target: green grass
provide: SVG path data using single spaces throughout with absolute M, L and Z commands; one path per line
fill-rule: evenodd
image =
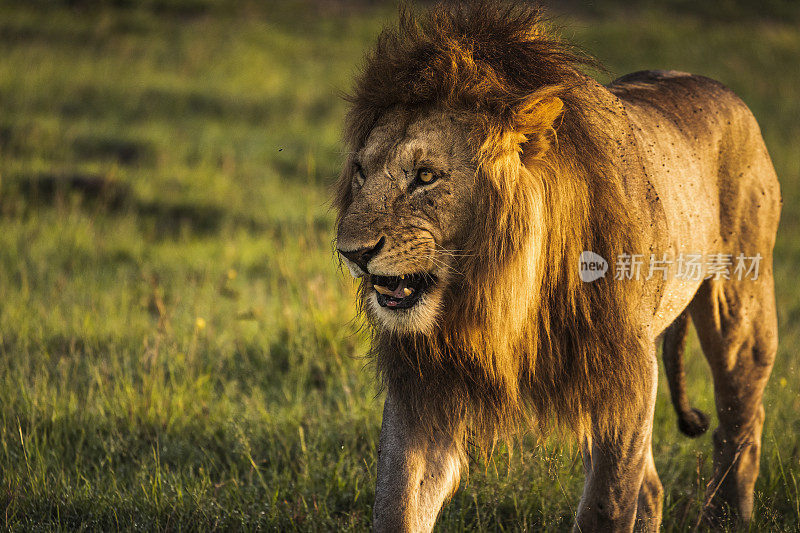
M 337 91 L 346 89 L 360 57 L 393 9 L 341 9 L 332 1 L 322 13 L 293 2 L 246 4 L 234 11 L 199 1 L 149 2 L 145 8 L 89 2 L 44 10 L 5 3 L 0 11 L 0 527 L 15 530 L 206 530 L 210 529 L 363 530 L 370 525 L 381 403 L 365 353 L 367 341 L 354 324 L 353 285 L 337 269 L 332 251 L 333 219 L 325 191 L 343 158 L 339 138 L 344 108 Z M 564 17 L 568 34 L 602 59 L 614 75 L 644 68 L 676 68 L 716 77 L 736 90 L 757 115 L 782 182 L 785 203 L 776 256 L 781 342 L 774 375 L 766 394 L 767 420 L 753 531 L 796 531 L 800 526 L 800 360 L 795 350 L 800 342 L 800 121 L 800 28 L 777 21 L 728 18 L 710 23 L 707 13 L 653 7 Z M 440 530 L 566 530 L 570 526 L 582 483 L 582 467 L 574 444 L 554 438 L 540 444 L 528 436 L 511 451 L 502 446 L 489 462 L 476 463 L 440 519 Z M 655 458 L 666 491 L 664 531 L 681 531 L 694 526 L 711 466 L 710 436 L 693 441 L 679 435 L 663 383 L 656 412 Z M 694 338 L 689 351 L 690 394 L 699 407 L 713 413 L 710 376 Z

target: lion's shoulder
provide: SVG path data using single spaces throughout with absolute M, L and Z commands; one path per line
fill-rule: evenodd
M 680 106 L 712 101 L 719 105 L 729 104 L 737 106 L 743 104 L 732 90 L 720 82 L 705 76 L 672 70 L 643 70 L 624 75 L 607 85 L 608 90 L 623 101 L 632 102 L 649 102 L 659 106 L 672 103 Z
M 608 88 L 618 88 L 635 84 L 651 84 L 661 82 L 675 78 L 693 77 L 693 74 L 681 71 L 671 70 L 641 70 L 621 76 L 610 83 Z

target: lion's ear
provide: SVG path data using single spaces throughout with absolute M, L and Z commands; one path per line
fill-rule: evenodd
M 514 183 L 518 174 L 520 162 L 524 165 L 528 162 L 543 156 L 556 138 L 556 122 L 564 109 L 562 99 L 542 92 L 533 95 L 516 109 L 503 127 L 487 126 L 488 133 L 478 151 L 478 162 L 484 173 L 497 190 L 506 195 L 513 196 Z
M 552 96 L 534 99 L 522 107 L 516 114 L 515 120 L 517 132 L 525 136 L 526 141 L 521 146 L 524 160 L 539 158 L 548 150 L 556 138 L 557 121 L 562 113 L 564 105 L 560 98 Z

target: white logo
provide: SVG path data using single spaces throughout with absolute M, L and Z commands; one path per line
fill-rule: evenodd
M 603 257 L 591 251 L 583 251 L 579 257 L 579 275 L 581 280 L 588 283 L 596 280 L 604 276 L 608 270 L 608 263 Z

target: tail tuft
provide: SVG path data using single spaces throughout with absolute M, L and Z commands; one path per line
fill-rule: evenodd
M 694 438 L 700 436 L 708 430 L 709 426 L 709 418 L 705 413 L 695 408 L 691 408 L 690 410 L 679 414 L 678 421 L 678 426 L 681 432 L 690 437 Z
M 684 311 L 665 332 L 663 342 L 663 358 L 668 383 L 674 407 L 678 417 L 678 426 L 681 432 L 690 437 L 698 437 L 707 431 L 709 427 L 709 417 L 701 411 L 691 407 L 687 393 L 686 378 L 683 361 L 686 339 L 690 319 L 688 311 Z

